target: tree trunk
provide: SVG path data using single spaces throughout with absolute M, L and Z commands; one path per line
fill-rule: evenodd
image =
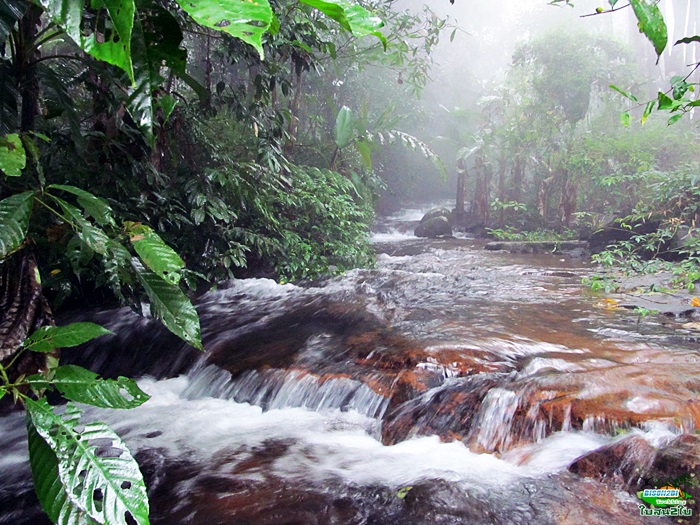
M 33 131 L 35 119 L 39 111 L 39 84 L 35 64 L 40 57 L 40 53 L 35 44 L 35 40 L 40 22 L 41 9 L 33 5 L 19 23 L 19 37 L 15 60 L 15 75 L 22 98 L 20 128 L 22 132 Z
M 466 169 L 462 170 L 459 170 L 457 184 L 456 206 L 455 210 L 456 220 L 458 223 L 462 223 L 465 219 L 466 215 L 465 204 L 465 192 L 467 173 Z
M 57 358 L 55 354 L 27 352 L 14 361 L 22 344 L 28 335 L 43 326 L 54 325 L 53 315 L 47 301 L 42 294 L 42 286 L 37 279 L 38 273 L 36 261 L 27 250 L 22 250 L 3 263 L 0 270 L 0 363 L 5 367 L 12 365 L 9 371 L 10 381 L 24 374 L 32 374 L 46 368 L 48 360 Z
M 303 71 L 301 68 L 297 68 L 295 85 L 293 98 L 290 105 L 290 120 L 288 126 L 288 133 L 289 137 L 285 149 L 285 154 L 291 154 L 292 150 L 297 138 L 299 127 L 299 114 L 301 102 L 302 83 L 303 77 Z

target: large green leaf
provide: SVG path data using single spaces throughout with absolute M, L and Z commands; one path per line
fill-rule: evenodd
M 666 25 L 662 14 L 658 6 L 658 0 L 629 0 L 638 21 L 639 29 L 652 43 L 658 56 L 662 54 L 667 44 L 668 38 Z
M 32 191 L 14 195 L 0 201 L 0 262 L 7 257 L 21 246 L 27 234 L 32 207 L 32 201 L 34 194 Z
M 352 110 L 346 106 L 343 106 L 337 115 L 334 132 L 335 144 L 341 149 L 347 146 L 352 139 L 354 132 L 354 120 Z
M 88 215 L 92 216 L 101 226 L 115 225 L 112 215 L 112 210 L 107 201 L 75 186 L 54 184 L 47 187 L 47 189 L 58 189 L 72 194 L 76 196 L 78 202 Z
M 195 21 L 204 26 L 212 29 L 225 32 L 253 46 L 258 52 L 261 58 L 265 58 L 262 43 L 262 37 L 271 26 L 273 15 L 271 8 L 267 0 L 177 0 L 180 7 L 192 17 Z
M 112 334 L 112 332 L 99 325 L 88 322 L 77 322 L 62 326 L 46 326 L 37 330 L 26 339 L 23 346 L 26 348 L 36 352 L 49 352 L 57 348 L 61 348 L 74 347 L 104 335 Z
M 84 368 L 74 365 L 67 365 L 56 368 L 54 377 L 49 381 L 37 374 L 26 379 L 27 383 L 38 389 L 46 389 L 52 384 L 62 393 L 64 397 L 72 401 L 103 408 L 120 409 L 128 409 L 138 407 L 147 401 L 150 397 L 139 388 L 135 380 L 121 376 L 117 380 L 100 378 L 98 374 Z
M 44 399 L 37 401 L 26 399 L 26 408 L 37 433 L 51 449 L 57 458 L 58 476 L 67 496 L 74 506 L 85 512 L 95 522 L 106 525 L 148 524 L 149 505 L 142 475 L 135 460 L 120 438 L 106 425 L 99 422 L 80 424 L 81 411 L 69 402 L 64 415 L 55 415 L 52 408 Z M 45 494 L 40 500 L 46 500 Z
M 300 0 L 301 2 L 319 10 L 327 16 L 338 22 L 343 28 L 349 31 L 356 36 L 360 36 L 373 35 L 378 37 L 386 48 L 386 39 L 378 31 L 384 24 L 382 20 L 360 5 L 343 0 Z
M 54 23 L 63 29 L 79 47 L 89 54 L 98 59 L 114 65 L 125 71 L 133 83 L 134 77 L 131 55 L 131 38 L 135 9 L 134 0 L 92 0 L 92 7 L 96 9 L 103 9 L 109 14 L 109 24 L 105 26 L 88 27 L 89 31 L 83 26 L 83 14 L 84 0 L 38 0 L 40 4 Z M 103 17 L 93 17 L 94 23 L 101 21 Z
M 110 255 L 108 249 L 110 239 L 102 229 L 94 227 L 89 221 L 87 221 L 79 209 L 56 196 L 51 194 L 47 194 L 55 201 L 57 202 L 63 211 L 64 217 L 75 231 L 80 239 L 94 251 L 104 256 Z
M 35 491 L 43 510 L 48 516 L 51 521 L 57 525 L 94 525 L 98 522 L 93 520 L 69 498 L 65 488 L 59 477 L 58 459 L 55 453 L 42 437 L 38 434 L 35 426 L 31 418 L 27 418 L 29 457 Z
M 26 166 L 26 153 L 19 134 L 10 134 L 0 139 L 0 170 L 4 172 L 8 177 L 20 177 L 22 171 Z
M 189 300 L 178 286 L 168 283 L 152 272 L 145 269 L 137 259 L 132 259 L 132 265 L 140 282 L 144 288 L 149 298 L 153 315 L 161 320 L 168 329 L 191 345 L 201 350 L 202 346 L 199 319 L 196 311 Z
M 126 223 L 131 242 L 140 258 L 146 267 L 170 284 L 177 285 L 180 281 L 180 271 L 186 266 L 178 254 L 163 241 L 150 227 L 137 223 Z
M 29 3 L 25 0 L 3 0 L 0 4 L 0 42 L 4 42 L 16 23 L 23 17 L 29 7 Z
M 155 5 L 143 10 L 143 16 L 135 18 L 132 42 L 132 55 L 136 81 L 134 87 L 130 90 L 127 108 L 132 117 L 142 130 L 150 142 L 154 139 L 152 129 L 155 109 L 158 105 L 153 94 L 160 93 L 164 80 L 161 74 L 161 67 L 167 66 L 194 89 L 201 98 L 209 96 L 202 93 L 203 88 L 196 83 L 192 84 L 192 80 L 186 72 L 187 51 L 180 48 L 183 38 L 180 26 L 176 18 L 168 11 Z

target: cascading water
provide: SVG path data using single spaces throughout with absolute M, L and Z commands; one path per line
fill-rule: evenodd
M 409 233 L 421 213 L 412 211 L 387 221 L 374 238 L 379 253 L 377 270 L 358 270 L 308 286 L 281 285 L 263 279 L 235 282 L 225 289 L 205 294 L 199 301 L 206 355 L 187 349 L 160 328 L 125 311 L 96 313 L 91 318 L 110 327 L 118 335 L 85 349 L 77 359 L 106 375 L 135 374 L 152 399 L 140 408 L 124 412 L 88 409 L 87 416 L 107 421 L 123 436 L 142 466 L 152 499 L 152 523 L 175 524 L 461 524 L 668 523 L 662 518 L 640 518 L 634 497 L 602 479 L 581 477 L 585 464 L 578 461 L 575 475 L 566 470 L 576 459 L 602 447 L 620 447 L 634 439 L 634 452 L 650 466 L 659 451 L 682 433 L 693 433 L 700 418 L 700 365 L 695 342 L 680 343 L 660 328 L 652 339 L 640 339 L 624 314 L 598 309 L 579 283 L 589 268 L 581 261 L 553 255 L 514 255 L 484 251 L 475 239 L 418 240 Z M 0 466 L 6 474 L 0 484 L 0 524 L 44 524 L 32 498 L 21 414 L 12 414 L 0 419 Z

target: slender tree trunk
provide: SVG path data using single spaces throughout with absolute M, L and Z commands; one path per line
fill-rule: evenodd
M 524 169 L 520 153 L 516 154 L 513 168 L 513 172 L 511 192 L 511 198 L 506 200 L 510 200 L 518 202 L 522 202 L 522 197 L 524 174 Z
M 40 53 L 34 44 L 40 22 L 41 10 L 33 5 L 19 22 L 19 36 L 15 59 L 16 77 L 22 98 L 20 128 L 22 132 L 33 131 L 35 124 L 35 119 L 39 112 L 39 84 L 35 64 L 40 57 Z
M 465 202 L 465 191 L 467 174 L 467 170 L 465 169 L 459 171 L 457 182 L 456 209 L 455 208 L 456 221 L 459 223 L 463 223 L 466 217 Z
M 303 71 L 301 68 L 297 68 L 294 92 L 293 98 L 290 104 L 290 120 L 288 124 L 288 141 L 285 147 L 285 153 L 290 154 L 297 139 L 299 127 L 299 113 L 301 104 L 301 100 L 303 77 Z

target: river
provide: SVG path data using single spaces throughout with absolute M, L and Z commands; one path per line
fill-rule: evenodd
M 592 270 L 586 261 L 557 254 L 523 255 L 484 251 L 483 242 L 464 237 L 444 240 L 417 239 L 410 232 L 423 211 L 415 208 L 382 220 L 373 236 L 378 266 L 303 285 L 280 284 L 264 279 L 237 281 L 198 299 L 206 355 L 188 349 L 156 325 L 125 310 L 94 313 L 93 318 L 118 334 L 85 349 L 77 359 L 106 375 L 133 374 L 152 399 L 138 409 L 123 412 L 87 409 L 87 416 L 108 422 L 124 439 L 141 464 L 150 491 L 152 524 L 318 525 L 323 524 L 602 524 L 673 523 L 667 518 L 640 517 L 637 497 L 625 488 L 623 461 L 635 458 L 647 466 L 680 435 L 692 436 L 700 419 L 700 366 L 697 341 L 681 337 L 651 317 L 640 324 L 631 312 L 612 309 L 580 283 Z M 28 470 L 22 415 L 12 414 L 0 419 L 0 525 L 44 524 L 34 502 Z M 624 453 L 597 476 L 574 464 L 576 459 L 617 447 Z

